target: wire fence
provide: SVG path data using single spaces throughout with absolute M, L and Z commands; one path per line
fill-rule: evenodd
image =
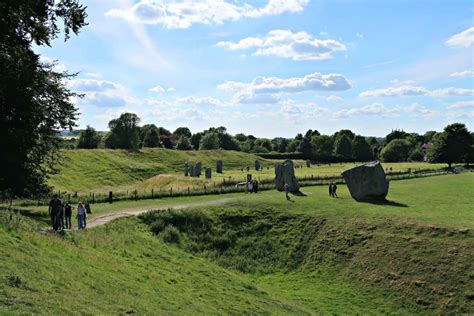
M 154 199 L 158 199 L 174 197 L 178 197 L 226 194 L 231 193 L 245 192 L 245 186 L 239 185 L 243 181 L 225 180 L 219 183 L 207 184 L 200 186 L 191 186 L 179 189 L 171 187 L 164 189 L 136 190 L 117 192 L 110 191 L 109 193 L 88 192 L 90 194 L 79 194 L 75 192 L 54 192 L 64 201 L 69 201 L 70 203 L 87 202 L 92 204 L 97 203 L 137 200 Z M 444 169 L 407 169 L 402 171 L 386 172 L 386 177 L 388 181 L 434 176 L 448 174 L 454 172 Z M 328 185 L 333 182 L 337 184 L 345 184 L 343 177 L 339 174 L 328 174 L 326 175 L 310 175 L 296 178 L 301 187 L 314 186 L 321 186 Z M 15 206 L 35 206 L 47 205 L 49 202 L 49 198 L 41 198 L 43 199 L 12 201 Z M 258 187 L 259 191 L 263 191 L 275 189 L 274 179 L 260 179 Z M 8 201 L 3 201 L 2 204 L 8 203 Z

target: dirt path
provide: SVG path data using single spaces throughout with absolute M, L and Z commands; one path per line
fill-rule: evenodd
M 140 208 L 134 208 L 126 209 L 107 214 L 102 215 L 94 218 L 87 222 L 87 228 L 92 228 L 98 226 L 103 225 L 115 219 L 128 216 L 134 216 L 139 215 L 146 212 L 150 210 L 179 209 L 198 207 L 213 206 L 225 204 L 238 199 L 237 196 L 233 198 L 224 198 L 207 201 L 194 202 L 186 203 L 180 203 L 168 205 L 162 205 L 148 206 Z

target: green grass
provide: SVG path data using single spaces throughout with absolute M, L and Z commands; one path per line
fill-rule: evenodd
M 247 173 L 245 166 L 249 165 L 254 178 L 262 180 L 275 178 L 273 166 L 279 161 L 275 160 L 262 159 L 256 155 L 239 152 L 218 150 L 204 151 L 181 151 L 158 148 L 154 149 L 147 148 L 137 152 L 130 152 L 123 150 L 98 149 L 92 150 L 64 150 L 62 154 L 64 158 L 57 174 L 51 176 L 49 183 L 57 191 L 73 193 L 77 191 L 80 195 L 92 193 L 106 193 L 111 190 L 115 192 L 123 192 L 137 190 L 141 193 L 145 192 L 150 193 L 153 188 L 156 192 L 161 189 L 166 190 L 172 188 L 179 190 L 196 187 L 202 188 L 204 184 L 210 185 L 219 184 L 224 180 L 243 181 Z M 306 169 L 304 161 L 295 161 L 295 165 L 300 165 L 304 168 L 296 168 L 295 173 L 297 177 L 338 175 L 344 170 L 357 165 L 353 163 L 316 165 Z M 198 178 L 184 177 L 183 170 L 185 161 L 191 163 L 202 161 L 203 167 L 208 166 L 213 169 L 213 178 L 207 181 L 204 177 Z M 402 171 L 408 168 L 417 169 L 439 169 L 447 166 L 443 164 L 413 163 L 385 163 L 384 167 L 393 171 Z M 218 159 L 223 160 L 224 174 L 216 174 L 215 165 Z M 254 163 L 257 159 L 261 161 L 264 170 L 254 171 Z
M 474 314 L 474 269 L 473 206 L 474 173 L 459 174 L 391 182 L 388 199 L 394 203 L 380 205 L 356 202 L 350 198 L 346 186 L 339 186 L 339 199 L 329 198 L 325 187 L 307 187 L 302 189 L 308 196 L 292 196 L 293 202 L 287 202 L 282 192 L 268 191 L 257 194 L 232 194 L 172 199 L 132 201 L 93 205 L 94 216 L 126 209 L 169 207 L 198 201 L 203 203 L 224 198 L 229 200 L 225 205 L 186 210 L 149 213 L 138 218 L 120 219 L 103 226 L 62 236 L 38 233 L 45 224 L 43 220 L 45 208 L 28 208 L 29 217 L 3 211 L 0 214 L 0 313 L 25 314 L 120 314 L 131 312 L 142 314 L 349 314 Z

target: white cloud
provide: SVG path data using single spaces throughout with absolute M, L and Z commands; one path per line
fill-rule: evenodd
M 466 71 L 455 72 L 451 74 L 450 73 L 450 77 L 474 77 L 474 71 L 472 70 L 464 70 Z
M 417 116 L 425 117 L 426 118 L 430 118 L 436 116 L 440 114 L 438 111 L 434 111 L 429 109 L 426 107 L 419 104 L 415 102 L 408 106 L 402 108 L 405 112 L 413 114 Z
M 364 37 L 364 35 L 363 34 L 358 32 L 357 34 L 356 32 L 356 36 L 361 39 L 365 38 Z
M 172 87 L 171 87 L 167 89 L 167 92 L 174 93 L 172 92 L 176 92 L 176 89 Z
M 470 100 L 472 101 L 463 101 L 451 103 L 450 102 L 449 107 L 454 108 L 461 108 L 470 107 L 474 107 L 474 101 Z
M 265 6 L 257 8 L 247 3 L 242 3 L 230 2 L 223 0 L 202 0 L 198 1 L 186 0 L 178 2 L 172 1 L 142 0 L 127 9 L 113 9 L 106 12 L 106 16 L 122 18 L 128 21 L 133 22 L 156 25 L 161 25 L 167 28 L 174 28 L 183 29 L 188 28 L 193 24 L 205 24 L 209 25 L 222 24 L 226 21 L 235 21 L 245 17 L 256 18 L 265 16 L 278 15 L 287 12 L 293 13 L 300 12 L 304 9 L 309 0 L 269 0 Z
M 155 86 L 149 89 L 148 91 L 153 92 L 160 94 L 164 93 L 166 90 L 162 86 L 158 85 L 156 86 Z
M 256 48 L 254 55 L 261 56 L 275 56 L 283 58 L 290 58 L 294 60 L 322 60 L 332 58 L 332 54 L 337 51 L 342 51 L 346 50 L 346 46 L 338 41 L 330 39 L 325 40 L 315 39 L 309 34 L 303 31 L 294 33 L 290 30 L 271 30 L 264 38 L 254 37 L 247 37 L 235 43 L 231 42 L 218 42 L 217 45 L 232 50 L 242 50 Z
M 203 105 L 221 105 L 223 104 L 221 100 L 211 97 L 202 97 L 186 96 L 188 97 L 184 97 L 177 99 L 177 102 L 183 104 Z
M 121 85 L 113 82 L 104 80 L 88 79 L 74 79 L 68 82 L 69 88 L 79 92 L 89 92 L 93 91 L 96 92 L 100 92 L 108 90 L 119 90 L 123 88 Z
M 247 104 L 252 103 L 275 103 L 279 100 L 275 95 L 283 93 L 295 93 L 309 91 L 343 91 L 351 88 L 351 85 L 345 77 L 339 74 L 322 74 L 317 72 L 301 77 L 297 77 L 285 79 L 274 77 L 256 77 L 251 83 L 246 83 L 229 81 L 222 84 L 218 85 L 218 89 L 225 91 L 232 91 L 235 95 L 231 98 L 232 103 L 243 103 Z
M 359 94 L 360 97 L 383 97 L 406 96 L 417 96 L 424 95 L 437 97 L 454 96 L 467 96 L 474 95 L 474 89 L 468 89 L 451 87 L 439 89 L 430 90 L 420 86 L 400 86 L 398 87 L 392 87 L 370 90 L 364 91 Z
M 331 102 L 335 102 L 342 101 L 343 99 L 342 97 L 334 95 L 329 95 L 331 96 L 326 97 L 326 100 Z
M 67 69 L 65 65 L 61 63 L 57 60 L 46 56 L 42 56 L 41 54 L 40 58 L 40 62 L 52 65 L 53 66 L 53 70 L 57 72 L 63 72 L 67 71 Z
M 389 81 L 390 83 L 395 84 L 399 84 L 408 85 L 413 84 L 416 82 L 413 80 L 405 80 L 393 79 Z
M 467 48 L 473 45 L 474 43 L 474 27 L 465 30 L 452 36 L 445 42 L 447 46 L 454 47 L 463 47 Z
M 125 87 L 120 84 L 111 81 L 91 79 L 74 79 L 68 82 L 68 87 L 77 92 L 84 94 L 84 98 L 76 100 L 79 105 L 93 105 L 103 107 L 122 107 L 126 105 L 135 104 L 139 103 L 137 99 L 129 95 Z
M 380 103 L 374 103 L 372 104 L 366 105 L 359 108 L 344 109 L 334 112 L 334 117 L 339 118 L 349 117 L 363 115 L 367 115 L 386 116 L 397 113 L 399 111 L 396 109 L 391 109 L 386 107 Z
M 97 78 L 101 77 L 101 74 L 100 73 L 88 72 L 84 74 L 84 75 L 88 77 Z

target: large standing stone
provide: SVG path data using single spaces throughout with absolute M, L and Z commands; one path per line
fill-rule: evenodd
M 185 162 L 184 167 L 184 173 L 186 177 L 188 176 L 189 172 L 189 167 L 187 162 Z
M 343 171 L 342 175 L 349 189 L 351 196 L 356 200 L 385 200 L 388 193 L 389 183 L 386 179 L 385 173 L 379 161 L 375 161 Z
M 222 173 L 223 171 L 223 161 L 221 160 L 217 160 L 216 163 L 216 172 L 218 173 Z
M 261 166 L 259 160 L 255 160 L 254 164 L 255 166 L 255 170 L 258 170 L 256 171 L 260 170 Z
M 198 162 L 195 167 L 195 175 L 196 177 L 200 177 L 202 173 L 202 163 L 200 162 Z
M 194 165 L 190 165 L 189 170 L 190 177 L 195 177 L 195 167 Z
M 294 166 L 292 161 L 288 159 L 281 164 L 277 164 L 275 167 L 275 183 L 277 190 L 281 191 L 285 191 L 285 184 L 288 184 L 288 188 L 289 192 L 299 192 L 300 187 L 294 173 Z
M 205 171 L 205 175 L 206 179 L 211 179 L 212 175 L 212 171 L 211 168 L 207 167 L 206 167 Z

